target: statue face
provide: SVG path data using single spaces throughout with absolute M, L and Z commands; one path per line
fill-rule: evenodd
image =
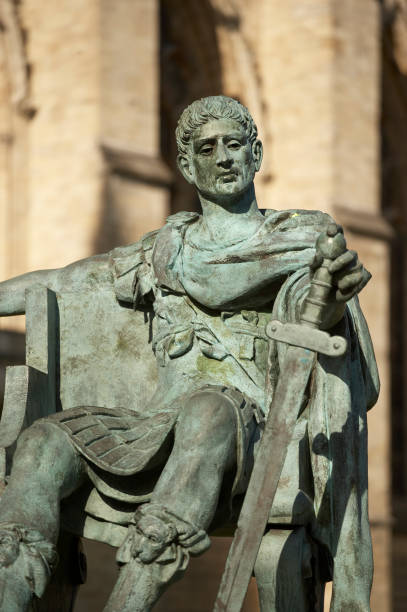
M 252 182 L 256 172 L 259 168 L 261 160 L 261 143 L 257 140 L 253 147 L 248 140 L 243 126 L 236 121 L 229 119 L 214 119 L 203 125 L 193 133 L 191 141 L 191 152 L 188 160 L 184 158 L 179 159 L 180 168 L 184 176 L 190 183 L 194 184 L 201 194 L 212 199 L 229 199 L 245 192 Z

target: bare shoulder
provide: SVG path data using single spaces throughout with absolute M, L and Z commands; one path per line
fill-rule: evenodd
M 58 271 L 58 280 L 56 289 L 60 291 L 65 290 L 75 291 L 80 290 L 85 290 L 110 286 L 120 277 L 131 274 L 133 275 L 142 262 L 149 258 L 158 232 L 154 231 L 143 236 L 139 241 L 126 245 L 117 247 L 106 253 L 92 256 L 73 263 Z

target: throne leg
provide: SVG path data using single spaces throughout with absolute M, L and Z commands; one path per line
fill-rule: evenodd
M 319 579 L 316 560 L 313 554 L 313 544 L 304 527 L 298 527 L 290 529 L 270 529 L 263 538 L 254 569 L 259 594 L 260 608 L 262 612 L 322 612 L 324 585 Z

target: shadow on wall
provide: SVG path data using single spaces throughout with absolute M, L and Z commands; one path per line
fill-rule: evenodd
M 223 93 L 221 60 L 216 33 L 216 24 L 218 17 L 210 1 L 204 0 L 197 2 L 179 2 L 179 0 L 162 0 L 160 4 L 161 11 L 160 18 L 160 74 L 161 156 L 174 176 L 171 192 L 171 211 L 174 213 L 181 210 L 199 211 L 200 205 L 195 191 L 181 176 L 176 165 L 177 150 L 175 138 L 175 130 L 180 114 L 194 100 L 204 97 Z
M 102 203 L 100 217 L 96 234 L 94 240 L 94 253 L 102 253 L 111 250 L 112 248 L 126 244 L 126 240 L 123 231 L 123 219 L 121 219 L 115 199 L 114 192 L 110 178 L 110 171 L 106 169 L 106 174 L 102 191 Z
M 406 383 L 405 379 L 407 352 L 407 336 L 405 332 L 407 307 L 406 265 L 407 261 L 407 45 L 407 3 L 402 0 L 391 2 L 382 2 L 382 103 L 381 114 L 382 160 L 382 212 L 394 228 L 395 238 L 391 245 L 391 314 L 390 321 L 391 343 L 391 377 L 392 455 L 391 459 L 392 487 L 392 498 L 394 521 L 392 549 L 392 592 L 394 612 L 404 611 L 406 606 L 407 564 L 407 454 Z

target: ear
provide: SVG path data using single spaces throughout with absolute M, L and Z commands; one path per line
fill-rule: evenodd
M 188 183 L 193 184 L 194 180 L 193 179 L 193 174 L 189 159 L 186 156 L 182 155 L 178 155 L 177 158 L 177 164 L 180 171 L 183 176 Z
M 258 172 L 261 166 L 263 155 L 263 146 L 261 140 L 257 140 L 253 143 L 252 148 L 252 154 L 255 165 L 256 172 Z

